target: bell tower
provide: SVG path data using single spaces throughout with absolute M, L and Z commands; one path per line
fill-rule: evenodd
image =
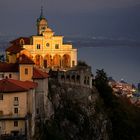
M 44 31 L 48 28 L 48 24 L 46 19 L 43 14 L 43 7 L 41 7 L 41 11 L 40 16 L 37 20 L 37 35 L 42 35 Z

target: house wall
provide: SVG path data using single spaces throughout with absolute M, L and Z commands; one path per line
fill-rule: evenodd
M 25 134 L 25 120 L 18 120 L 17 123 L 18 121 L 18 126 L 14 126 L 14 121 L 12 120 L 2 120 L 4 121 L 0 121 L 0 129 L 1 127 L 0 132 L 1 130 L 0 134 L 9 134 L 13 132 L 11 131 L 19 131 L 20 134 Z
M 16 63 L 17 57 L 17 55 L 15 54 L 10 54 L 10 56 L 7 52 L 7 59 L 9 63 Z
M 47 116 L 47 108 L 48 94 L 48 78 L 44 78 L 46 79 L 37 79 L 33 81 L 38 83 L 38 87 L 36 89 L 36 110 L 38 110 L 38 113 L 36 112 L 38 116 L 45 117 Z
M 28 80 L 31 81 L 32 81 L 33 71 L 33 65 L 20 64 L 19 67 L 19 75 L 20 73 L 19 77 L 20 75 L 19 80 L 24 81 Z M 28 72 L 26 74 L 26 70 L 27 68 Z
M 18 116 L 23 117 L 26 115 L 27 111 L 27 102 L 26 104 L 27 96 L 27 92 L 19 92 L 15 93 L 3 93 L 3 100 L 0 100 L 0 111 L 3 111 L 3 115 L 7 115 L 10 116 L 14 115 L 14 108 L 18 108 L 19 114 L 18 112 Z M 14 97 L 18 97 L 18 104 L 15 100 L 14 102 Z M 0 94 L 2 94 L 1 92 Z
M 11 75 L 11 79 L 19 80 L 19 73 L 15 72 L 0 72 L 0 80 L 4 79 L 5 78 L 10 78 L 10 74 Z
M 34 135 L 35 131 L 35 96 L 35 91 L 34 89 L 26 92 L 8 93 L 4 93 L 3 96 L 3 100 L 0 100 L 0 113 L 1 111 L 0 120 L 0 124 L 1 130 L 2 128 L 1 134 L 8 134 L 15 130 L 21 132 L 25 132 L 25 124 L 27 127 L 27 131 L 30 132 L 30 137 Z M 14 121 L 15 121 L 18 120 L 18 125 L 16 128 L 14 125 Z M 14 112 L 14 108 L 18 108 L 18 113 L 16 113 Z M 18 97 L 18 102 L 16 101 L 14 101 L 14 97 Z
M 0 118 L 0 123 L 3 127 L 2 129 L 2 133 L 10 133 L 12 131 L 16 130 L 21 131 L 22 128 L 22 131 L 25 131 L 25 124 L 24 120 L 18 120 L 18 126 L 16 127 L 14 126 L 14 122 L 16 119 L 14 121 L 14 118 L 24 118 L 26 116 L 27 112 L 27 102 L 26 104 L 27 98 L 27 92 L 19 92 L 15 93 L 4 93 L 3 96 L 3 100 L 0 100 L 0 111 L 4 113 L 1 113 Z M 14 113 L 14 108 L 18 108 L 18 113 Z M 18 101 L 14 101 L 14 97 L 18 97 Z M 8 120 L 12 118 L 13 118 L 13 120 Z M 5 118 L 5 120 L 1 120 L 4 118 Z

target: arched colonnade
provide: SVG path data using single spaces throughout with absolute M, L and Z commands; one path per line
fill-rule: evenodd
M 53 56 L 49 54 L 47 54 L 43 57 L 44 56 L 38 54 L 34 56 L 33 59 L 36 65 L 40 67 L 49 68 L 69 68 L 71 65 L 71 59 L 70 55 L 66 54 L 65 54 L 61 56 L 57 54 L 56 54 Z

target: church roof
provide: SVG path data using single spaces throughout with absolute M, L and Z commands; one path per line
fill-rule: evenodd
M 33 60 L 32 60 L 28 57 L 26 55 L 22 54 L 17 60 L 17 63 L 20 64 L 35 64 Z
M 12 45 L 6 49 L 6 51 L 11 53 L 16 54 L 20 52 L 20 51 L 24 49 L 25 48 L 20 47 L 22 46 L 17 45 L 13 44 L 15 45 Z
M 18 72 L 19 71 L 18 68 L 18 64 L 8 63 L 4 62 L 0 62 L 0 72 Z
M 24 55 L 21 55 L 20 58 L 18 58 L 16 63 L 12 63 L 0 62 L 0 72 L 19 72 L 19 64 L 34 64 L 34 63 L 31 59 Z
M 50 77 L 47 75 L 49 74 L 38 69 L 34 68 L 33 71 L 33 77 L 31 78 L 36 79 L 44 79 Z
M 41 6 L 41 11 L 40 16 L 37 20 L 37 22 L 42 21 L 40 20 L 45 19 L 46 21 L 46 19 L 43 14 L 43 6 Z
M 23 38 L 24 42 L 25 45 L 30 44 L 30 38 L 28 37 L 20 37 L 18 38 L 9 42 L 12 44 L 19 45 L 20 47 L 21 43 L 22 42 L 20 42 Z
M 7 93 L 18 92 L 22 92 L 27 91 L 31 89 L 35 89 L 33 88 L 37 87 L 37 83 L 36 83 L 29 81 L 22 81 L 11 79 L 2 79 L 4 80 L 0 80 L 0 92 L 3 93 Z

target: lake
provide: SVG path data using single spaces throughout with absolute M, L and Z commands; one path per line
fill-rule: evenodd
M 120 80 L 123 79 L 127 82 L 136 84 L 140 82 L 140 42 L 138 41 L 133 40 L 129 39 L 130 40 L 118 39 L 108 39 L 101 37 L 100 38 L 94 37 L 86 38 L 64 37 L 66 38 L 65 42 L 70 43 L 72 43 L 75 48 L 78 48 L 78 59 L 80 60 L 87 61 L 85 62 L 92 66 L 92 69 L 94 76 L 96 72 L 96 69 L 104 69 L 107 74 L 112 77 L 116 80 Z M 5 49 L 9 40 L 11 40 L 16 37 L 7 37 L 3 38 L 0 38 L 0 53 L 2 53 Z

